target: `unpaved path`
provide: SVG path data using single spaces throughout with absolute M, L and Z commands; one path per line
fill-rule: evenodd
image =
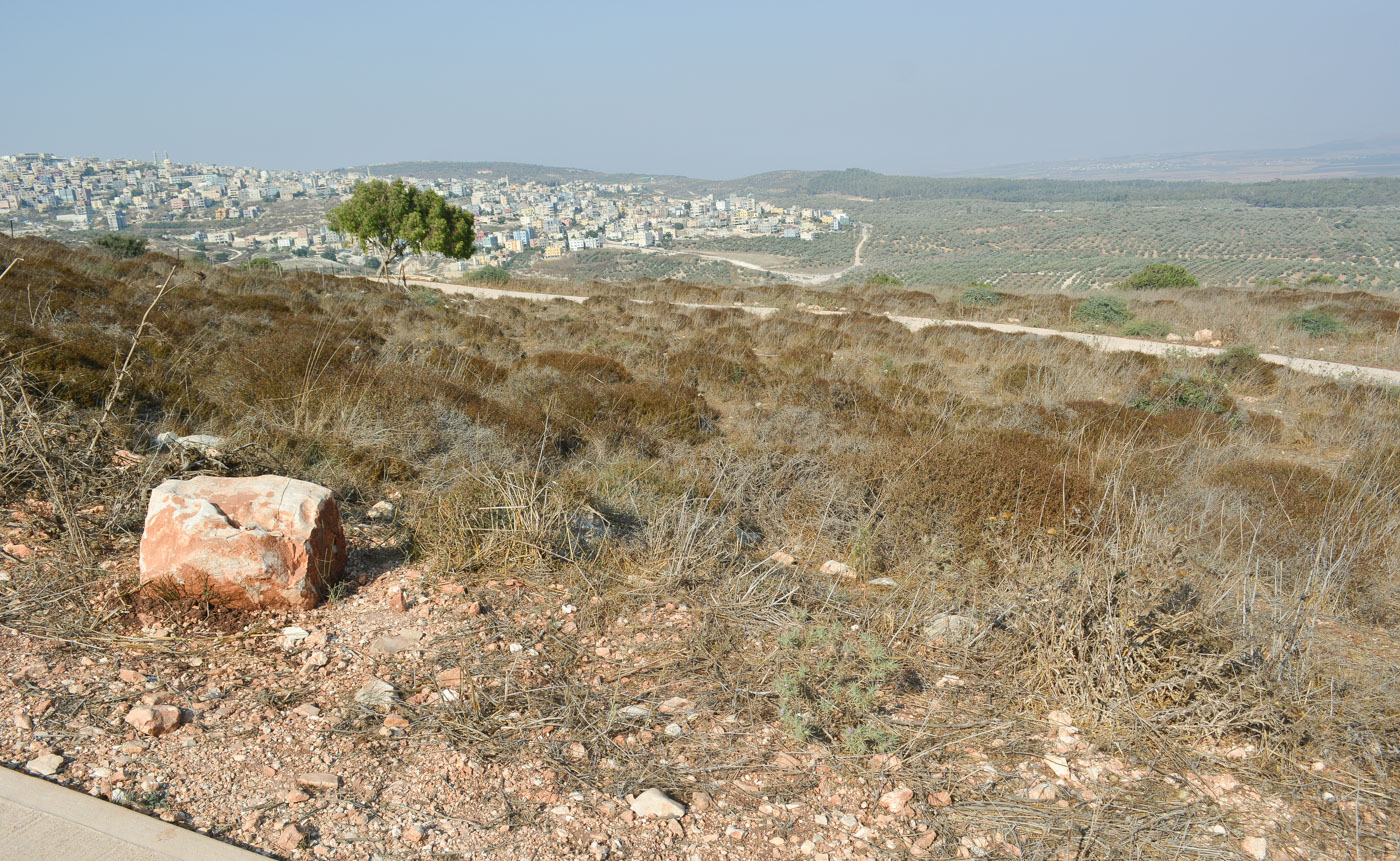
M 1066 338 L 1105 352 L 1132 352 L 1163 357 L 1178 356 L 1206 357 L 1223 353 L 1224 349 L 1180 343 L 1165 342 L 991 322 L 927 318 L 887 314 L 887 318 L 915 331 L 934 326 L 960 326 L 1016 334 Z M 1332 378 L 1387 385 L 1400 385 L 1400 370 L 1396 370 L 1268 353 L 1261 353 L 1260 360 L 1299 372 Z M 564 300 L 579 303 L 586 301 L 589 296 L 515 291 L 412 279 L 408 279 L 410 284 L 433 287 L 448 293 L 471 295 L 480 298 L 518 298 L 537 301 Z M 770 306 L 703 305 L 692 303 L 676 303 L 689 308 L 736 308 L 763 318 L 775 313 L 780 309 Z M 846 312 L 809 310 L 809 314 L 838 315 Z
M 870 234 L 870 225 L 862 223 L 860 236 L 850 264 L 838 270 L 825 273 L 799 273 L 765 267 L 753 262 L 726 256 L 721 252 L 675 249 L 651 248 L 641 248 L 620 243 L 608 243 L 605 247 L 641 253 L 659 254 L 665 256 L 695 256 L 710 260 L 722 261 L 743 269 L 775 275 L 801 285 L 818 285 L 828 283 L 837 279 L 863 265 L 861 254 Z

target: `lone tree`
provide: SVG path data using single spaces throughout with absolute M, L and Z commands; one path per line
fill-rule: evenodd
M 1119 284 L 1119 288 L 1136 290 L 1147 289 L 1188 288 L 1200 286 L 1198 280 L 1181 267 L 1168 264 L 1150 264 Z
M 124 259 L 138 257 L 146 253 L 148 246 L 147 239 L 135 236 L 109 233 L 95 239 L 92 243 L 116 257 Z
M 473 252 L 473 215 L 450 204 L 435 192 L 421 190 L 398 179 L 391 183 L 378 179 L 357 183 L 350 199 L 328 212 L 327 221 L 332 230 L 358 238 L 362 252 L 372 249 L 382 262 L 380 269 L 388 285 L 390 266 L 410 251 L 420 253 L 426 250 L 456 259 L 467 259 Z

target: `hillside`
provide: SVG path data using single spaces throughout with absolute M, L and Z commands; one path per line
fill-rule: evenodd
M 1266 367 L 1223 325 L 1232 352 L 1218 359 L 1102 353 L 1065 341 L 939 326 L 914 332 L 877 314 L 982 305 L 988 314 L 1073 316 L 1065 295 L 870 290 L 820 294 L 849 313 L 823 316 L 791 303 L 764 318 L 732 305 L 782 297 L 778 290 L 648 282 L 576 303 L 389 293 L 370 281 L 203 266 L 152 254 L 130 261 L 38 240 L 0 241 L 0 318 L 0 430 L 4 556 L 0 561 L 0 706 L 16 717 L 0 728 L 0 756 L 13 768 L 56 754 L 59 782 L 283 857 L 702 858 L 1384 857 L 1396 853 L 1400 598 L 1396 392 Z M 335 491 L 350 543 L 350 574 L 310 611 L 234 611 L 137 584 L 137 548 L 149 489 L 167 476 L 270 474 L 306 479 Z M 1235 320 L 1267 299 L 1272 318 L 1326 303 L 1353 326 L 1295 343 L 1373 350 L 1391 303 L 1361 291 L 1184 291 L 1130 297 L 1132 313 Z M 133 731 L 123 718 L 143 701 L 174 706 L 180 725 L 159 738 Z M 162 431 L 222 438 L 158 447 Z

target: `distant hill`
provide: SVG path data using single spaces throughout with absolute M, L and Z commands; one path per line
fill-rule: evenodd
M 676 177 L 654 177 L 650 175 L 633 173 L 613 174 L 583 169 L 510 162 L 403 161 L 397 162 L 350 166 L 337 170 L 341 172 L 368 173 L 378 176 L 411 176 L 419 179 L 442 180 L 476 178 L 510 178 L 518 181 L 551 182 L 588 181 L 608 183 L 626 183 L 666 179 L 692 181 Z
M 1382 137 L 1328 142 L 1307 147 L 1125 156 L 1057 162 L 1039 162 L 1005 165 L 954 172 L 950 176 L 1024 179 L 1147 180 L 1254 182 L 1278 179 L 1315 179 L 1372 176 L 1400 176 L 1400 134 Z
M 452 162 L 412 161 L 356 166 L 341 170 L 385 176 L 406 176 L 424 179 L 507 177 L 518 181 L 561 182 L 641 183 L 676 194 L 755 194 L 778 200 L 829 198 L 859 200 L 931 199 L 980 199 L 1010 202 L 1122 202 L 1145 203 L 1193 200 L 1236 201 L 1263 207 L 1400 206 L 1400 138 L 1395 138 L 1396 156 L 1385 155 L 1387 148 L 1379 143 L 1327 144 L 1302 150 L 1270 151 L 1291 154 L 1289 164 L 1298 165 L 1306 153 L 1312 153 L 1315 174 L 1306 181 L 1227 182 L 1222 179 L 1094 178 L 1089 170 L 1070 178 L 959 176 L 934 177 L 889 175 L 857 168 L 822 171 L 773 171 L 731 180 L 710 180 L 631 173 L 605 173 L 591 170 L 507 162 Z M 1394 175 L 1350 176 L 1368 166 L 1381 175 L 1393 165 Z M 1205 156 L 1175 156 L 1182 164 Z M 1214 157 L 1221 166 L 1228 160 L 1219 153 Z M 1236 158 L 1242 166 L 1245 155 Z

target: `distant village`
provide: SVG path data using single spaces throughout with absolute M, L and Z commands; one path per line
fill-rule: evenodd
M 14 233 L 50 236 L 64 233 L 132 231 L 194 245 L 215 260 L 232 261 L 254 255 L 277 258 L 316 257 L 351 266 L 373 266 L 354 241 L 328 229 L 323 215 L 371 174 L 336 171 L 284 171 L 155 160 L 60 158 L 46 152 L 0 156 L 0 228 Z M 612 247 L 646 249 L 678 240 L 711 237 L 768 237 L 811 242 L 824 233 L 851 229 L 851 218 L 841 210 L 782 206 L 743 195 L 669 196 L 642 183 L 554 182 L 517 181 L 483 171 L 476 177 L 447 179 L 402 178 L 420 188 L 436 192 L 476 216 L 476 252 L 469 261 L 449 261 L 429 255 L 405 261 L 406 270 L 450 275 L 489 265 L 509 267 L 518 255 L 531 254 L 551 261 L 578 252 Z M 288 207 L 290 201 L 312 201 L 310 206 Z

